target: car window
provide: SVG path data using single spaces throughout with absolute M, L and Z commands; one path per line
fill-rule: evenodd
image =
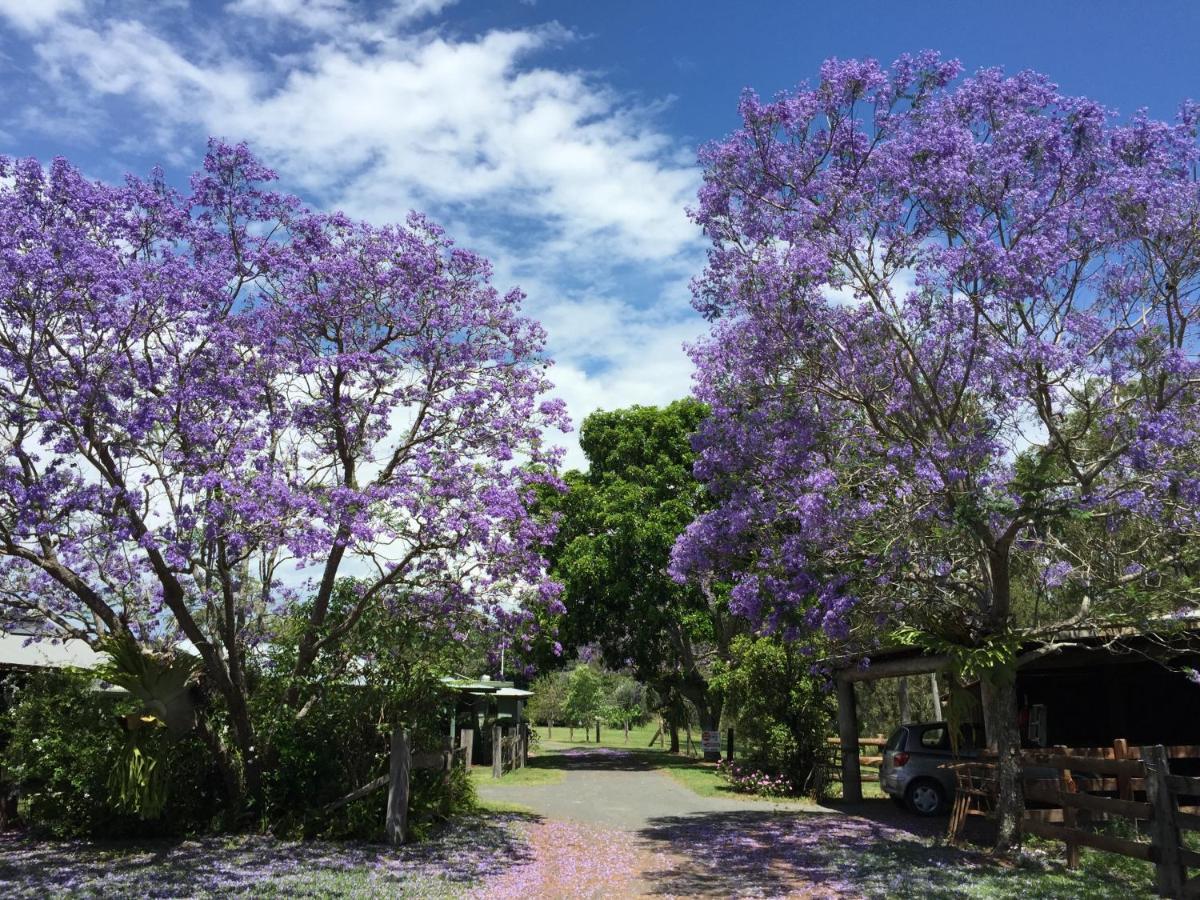
M 945 726 L 939 725 L 924 729 L 921 735 L 920 740 L 921 746 L 926 749 L 949 749 L 948 731 Z
M 898 728 L 889 738 L 885 746 L 885 751 L 896 751 L 903 747 L 906 730 L 903 728 Z

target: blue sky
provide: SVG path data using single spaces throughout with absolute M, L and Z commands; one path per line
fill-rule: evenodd
M 1200 96 L 1200 4 L 1192 2 L 963 2 L 794 3 L 625 0 L 403 0 L 365 4 L 342 0 L 229 0 L 199 4 L 105 0 L 0 0 L 0 154 L 68 157 L 97 178 L 111 179 L 161 163 L 180 184 L 198 163 L 208 134 L 247 140 L 307 201 L 380 221 L 398 220 L 416 206 L 495 262 L 499 287 L 520 284 L 528 294 L 527 309 L 548 327 L 556 381 L 577 422 L 592 409 L 668 401 L 687 392 L 691 368 L 680 346 L 704 330 L 688 304 L 687 282 L 703 264 L 703 243 L 683 212 L 698 184 L 695 147 L 735 128 L 737 95 L 747 85 L 768 96 L 811 78 L 827 56 L 891 58 L 930 47 L 962 60 L 969 71 L 982 66 L 1041 69 L 1070 93 L 1086 94 L 1125 114 L 1145 105 L 1153 115 L 1169 118 L 1182 98 Z M 568 461 L 583 462 L 572 437 Z

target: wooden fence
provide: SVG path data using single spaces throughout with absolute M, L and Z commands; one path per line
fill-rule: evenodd
M 843 749 L 840 739 L 836 737 L 827 737 L 825 755 L 816 763 L 805 787 L 818 797 L 824 796 L 829 783 L 842 780 L 842 761 Z M 883 761 L 882 750 L 888 740 L 882 735 L 878 735 L 871 737 L 859 737 L 859 767 L 875 770 L 861 773 L 860 780 L 866 782 L 878 782 L 880 778 L 879 769 Z
M 1200 871 L 1189 879 L 1189 869 L 1200 870 L 1200 853 L 1186 845 L 1185 833 L 1200 833 L 1200 777 L 1171 773 L 1169 761 L 1200 758 L 1200 747 L 1129 746 L 1119 739 L 1111 748 L 1053 748 L 1022 753 L 1026 804 L 1037 804 L 1025 812 L 1021 828 L 1027 833 L 1065 843 L 1068 867 L 1077 867 L 1082 846 L 1148 861 L 1155 864 L 1159 896 L 1200 898 Z M 958 839 L 968 815 L 991 815 L 997 794 L 995 761 L 981 759 L 956 765 L 957 792 L 949 830 L 950 840 Z M 1149 832 L 1149 841 L 1094 831 L 1087 827 L 1097 822 L 1123 821 L 1132 822 L 1132 833 Z
M 524 767 L 528 762 L 529 729 L 526 724 L 522 723 L 505 729 L 499 724 L 493 725 L 492 743 L 493 778 L 501 778 L 505 772 Z
M 389 843 L 394 846 L 403 844 L 407 830 L 407 820 L 410 795 L 410 775 L 413 770 L 442 770 L 444 781 L 448 784 L 453 768 L 460 764 L 470 769 L 473 732 L 469 729 L 462 729 L 459 747 L 435 751 L 413 752 L 410 732 L 402 727 L 392 731 L 388 773 L 361 787 L 325 807 L 322 812 L 327 814 L 383 788 L 389 788 L 385 826 Z M 449 791 L 445 790 L 442 798 L 443 814 L 448 813 Z

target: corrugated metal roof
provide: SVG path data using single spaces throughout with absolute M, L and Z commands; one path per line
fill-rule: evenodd
M 54 642 L 47 640 L 35 641 L 26 645 L 29 636 L 14 634 L 0 634 L 0 666 L 9 666 L 25 668 L 95 668 L 104 658 L 83 640 L 71 639 Z

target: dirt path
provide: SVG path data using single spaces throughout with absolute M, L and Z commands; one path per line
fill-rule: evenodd
M 561 752 L 564 779 L 550 784 L 486 786 L 479 791 L 482 798 L 529 808 L 534 817 L 521 826 L 533 850 L 530 861 L 489 882 L 478 896 L 501 897 L 536 896 L 551 898 L 582 897 L 835 897 L 860 895 L 834 879 L 835 873 L 822 863 L 798 872 L 795 859 L 785 859 L 791 832 L 798 824 L 845 818 L 823 807 L 800 803 L 778 803 L 699 796 L 645 757 L 615 748 L 573 748 Z M 825 829 L 806 829 L 813 837 Z
M 947 823 L 944 818 L 922 820 L 896 809 L 887 799 L 833 809 L 804 803 L 774 803 L 697 795 L 658 767 L 653 756 L 614 749 L 576 747 L 561 752 L 564 779 L 555 783 L 482 787 L 483 798 L 526 807 L 532 812 L 517 825 L 529 850 L 528 859 L 484 881 L 478 897 L 605 898 L 655 897 L 822 898 L 887 898 L 918 895 L 925 900 L 949 900 L 969 896 L 1044 897 L 1125 896 L 1128 892 L 1092 891 L 1076 881 L 1059 892 L 1036 880 L 1036 872 L 996 866 L 981 854 L 944 846 L 939 838 Z

